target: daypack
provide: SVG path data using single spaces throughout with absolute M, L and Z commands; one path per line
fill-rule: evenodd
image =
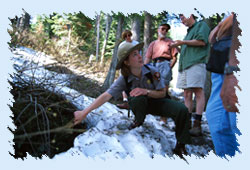
M 232 37 L 233 33 L 228 26 L 231 22 L 228 22 L 231 20 L 224 20 L 218 31 L 218 32 L 222 31 L 223 32 L 229 31 L 231 35 L 224 36 L 224 37 L 212 44 L 210 45 L 212 45 L 210 49 L 210 56 L 207 64 L 206 65 L 206 69 L 211 72 L 222 74 L 224 74 L 224 68 L 225 64 L 229 61 L 230 50 L 232 42 Z M 232 28 L 234 24 L 235 26 L 236 19 L 234 14 L 233 18 Z
M 232 36 L 228 36 L 221 39 L 222 40 L 217 41 L 211 46 L 210 51 L 210 56 L 207 64 L 206 65 L 206 69 L 211 72 L 222 74 L 224 74 L 224 67 L 226 63 L 229 59 L 228 58 L 230 50 L 232 40 Z

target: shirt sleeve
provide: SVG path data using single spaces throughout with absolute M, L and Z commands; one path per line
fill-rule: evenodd
M 132 40 L 132 44 L 135 45 L 139 44 L 139 42 L 134 40 Z
M 124 92 L 126 89 L 126 85 L 125 80 L 123 76 L 120 76 L 110 87 L 106 92 L 110 94 L 110 95 L 116 99 L 118 99 L 121 95 L 123 90 Z
M 202 40 L 203 41 L 207 44 L 208 42 L 208 38 L 210 31 L 210 30 L 207 24 L 203 21 L 200 23 L 199 22 L 199 26 L 198 30 L 199 29 L 197 33 L 194 37 L 194 39 L 198 40 Z

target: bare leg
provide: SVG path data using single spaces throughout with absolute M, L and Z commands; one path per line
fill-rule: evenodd
M 184 89 L 184 97 L 185 105 L 188 109 L 189 113 L 193 112 L 192 111 L 193 104 L 192 97 L 193 91 L 190 89 Z
M 201 115 L 202 115 L 202 114 L 204 110 L 205 104 L 205 96 L 204 92 L 202 88 L 196 88 L 195 90 L 194 88 L 194 92 L 196 97 L 196 114 Z
M 194 88 L 193 91 L 195 93 L 196 101 L 196 113 L 195 118 L 192 129 L 190 129 L 190 135 L 195 136 L 200 136 L 202 134 L 201 123 L 202 114 L 204 109 L 205 101 L 205 97 L 204 92 L 202 88 Z

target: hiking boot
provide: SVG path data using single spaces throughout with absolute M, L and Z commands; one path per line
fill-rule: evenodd
M 117 107 L 121 109 L 127 109 L 128 110 L 129 109 L 129 105 L 128 102 L 125 102 L 121 104 L 117 104 Z
M 194 122 L 193 126 L 189 131 L 190 135 L 193 136 L 201 136 L 202 135 L 201 130 L 201 121 L 197 120 L 194 120 Z
M 185 144 L 184 144 L 177 142 L 176 146 L 175 147 L 172 151 L 173 151 L 173 155 L 174 154 L 180 157 L 180 158 L 184 158 L 183 155 L 188 155 L 188 154 L 185 148 Z
M 130 130 L 131 130 L 142 125 L 144 123 L 139 123 L 135 121 L 127 128 Z

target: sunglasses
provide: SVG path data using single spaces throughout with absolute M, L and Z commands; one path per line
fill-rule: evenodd
M 168 29 L 166 28 L 161 28 L 161 31 L 168 31 Z
M 130 37 L 133 35 L 129 34 L 128 35 L 127 34 L 125 38 Z

